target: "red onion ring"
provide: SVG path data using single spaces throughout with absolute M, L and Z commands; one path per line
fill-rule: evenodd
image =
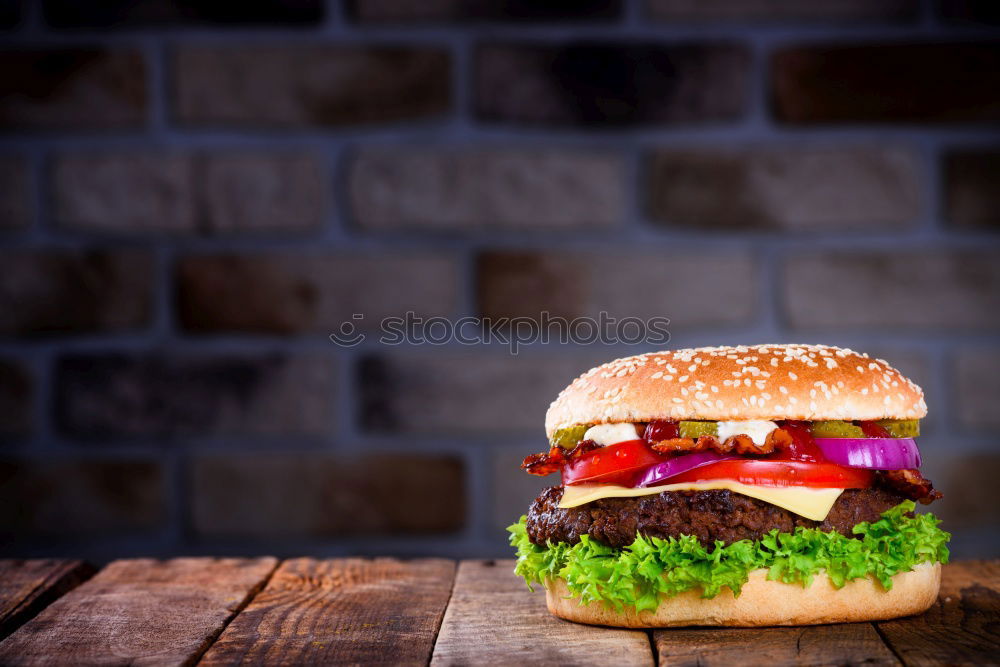
M 915 441 L 911 438 L 815 438 L 815 442 L 827 460 L 843 466 L 879 470 L 915 469 L 921 465 L 921 457 Z
M 699 467 L 720 461 L 735 459 L 739 459 L 739 456 L 723 455 L 713 451 L 703 451 L 676 456 L 666 461 L 654 464 L 644 470 L 637 479 L 636 487 L 647 487 L 657 485 L 672 477 Z

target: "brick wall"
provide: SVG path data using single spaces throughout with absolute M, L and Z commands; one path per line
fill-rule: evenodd
M 673 346 L 802 340 L 847 345 L 888 358 L 925 387 L 932 410 L 921 442 L 930 475 L 948 495 L 936 510 L 948 520 L 959 556 L 998 555 L 1000 348 L 1000 46 L 996 2 L 900 0 L 516 0 L 285 0 L 225 2 L 0 1 L 0 551 L 7 554 L 313 553 L 506 555 L 502 527 L 523 512 L 541 483 L 517 470 L 520 457 L 543 448 L 542 415 L 557 391 L 590 365 L 646 347 L 533 345 L 512 358 L 503 344 L 336 347 L 326 336 L 359 312 L 365 331 L 387 315 L 528 317 L 552 314 L 670 317 Z

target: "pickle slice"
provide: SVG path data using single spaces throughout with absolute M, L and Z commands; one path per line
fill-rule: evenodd
M 550 444 L 569 449 L 575 447 L 582 439 L 588 428 L 586 425 L 573 425 L 575 426 L 566 427 L 555 430 L 550 440 Z
M 696 439 L 701 436 L 706 435 L 718 435 L 718 426 L 717 422 L 711 421 L 680 421 L 678 427 L 679 437 L 684 438 Z
M 843 421 L 832 420 L 830 421 L 815 421 L 812 425 L 812 436 L 822 438 L 864 438 L 865 434 L 861 428 L 850 423 Z
M 888 431 L 893 438 L 912 438 L 920 435 L 920 431 L 919 420 L 894 420 L 884 419 L 876 422 Z

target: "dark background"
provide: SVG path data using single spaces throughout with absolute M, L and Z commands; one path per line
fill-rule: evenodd
M 358 312 L 369 330 L 391 315 L 594 316 L 670 317 L 673 346 L 792 341 L 846 345 L 886 358 L 926 389 L 930 411 L 920 442 L 928 473 L 947 495 L 933 510 L 945 519 L 958 556 L 1000 556 L 1000 345 L 1000 134 L 1000 4 L 991 1 L 829 0 L 463 1 L 459 0 L 27 2 L 0 4 L 0 554 L 115 555 L 197 553 L 506 555 L 503 527 L 522 513 L 541 483 L 517 470 L 523 455 L 544 449 L 543 415 L 555 393 L 593 363 L 649 349 L 645 346 L 533 345 L 512 357 L 504 345 L 335 346 L 326 336 Z

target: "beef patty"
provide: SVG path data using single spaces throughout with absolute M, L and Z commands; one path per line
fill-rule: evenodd
M 545 489 L 532 504 L 527 517 L 527 533 L 533 544 L 544 545 L 547 541 L 576 544 L 584 534 L 606 545 L 620 547 L 632 544 L 637 534 L 662 538 L 692 535 L 708 546 L 718 539 L 727 544 L 744 539 L 756 540 L 772 530 L 791 532 L 799 525 L 852 536 L 851 529 L 860 522 L 877 520 L 883 512 L 901 503 L 907 498 L 893 490 L 880 487 L 844 490 L 823 522 L 813 521 L 766 502 L 726 490 L 692 491 L 666 491 L 658 494 L 633 498 L 606 498 L 568 509 L 557 508 L 564 490 L 558 486 Z

